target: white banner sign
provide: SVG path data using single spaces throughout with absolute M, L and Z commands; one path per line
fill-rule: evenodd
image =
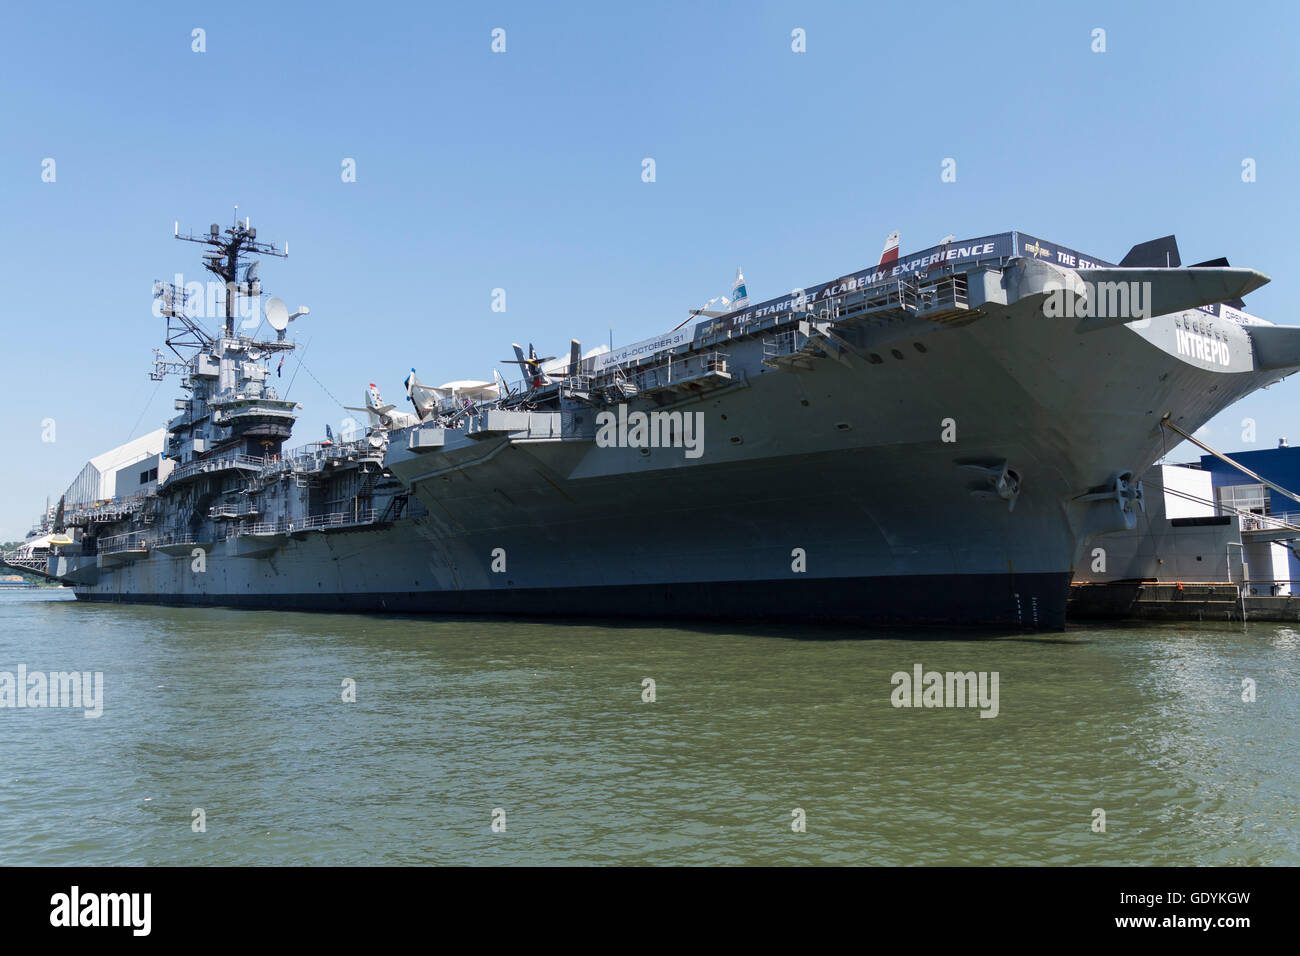
M 600 372 L 612 366 L 647 357 L 661 351 L 690 343 L 692 339 L 693 327 L 687 327 L 673 332 L 667 333 L 607 352 L 594 356 L 595 372 Z

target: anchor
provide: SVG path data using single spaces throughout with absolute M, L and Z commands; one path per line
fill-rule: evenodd
M 993 462 L 957 462 L 959 469 L 977 472 L 985 478 L 983 483 L 971 486 L 968 490 L 973 497 L 984 498 L 997 498 L 1008 502 L 1008 512 L 1013 511 L 1021 489 L 1021 480 L 1018 472 L 1010 468 L 1006 459 Z
M 1080 502 L 1113 502 L 1119 512 L 1125 528 L 1132 531 L 1136 526 L 1135 504 L 1145 514 L 1145 505 L 1142 482 L 1134 480 L 1131 471 L 1123 471 L 1115 474 L 1104 484 L 1093 488 L 1073 500 Z

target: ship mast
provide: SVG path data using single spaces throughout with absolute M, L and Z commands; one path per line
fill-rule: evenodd
M 236 216 L 235 223 L 223 231 L 217 223 L 210 224 L 208 235 L 179 235 L 178 225 L 174 236 L 180 240 L 194 242 L 208 246 L 211 251 L 203 253 L 204 267 L 220 279 L 225 287 L 225 336 L 234 337 L 235 304 L 237 295 L 260 295 L 260 280 L 246 278 L 243 284 L 238 280 L 242 257 L 252 254 L 269 255 L 283 258 L 287 257 L 287 243 L 283 252 L 273 244 L 258 241 L 256 229 L 247 220 L 240 222 Z
M 235 222 L 224 230 L 214 222 L 206 234 L 181 234 L 176 223 L 174 237 L 208 247 L 202 254 L 204 268 L 221 283 L 207 282 L 206 295 L 199 283 L 184 283 L 179 273 L 174 283 L 155 282 L 156 312 L 167 316 L 167 345 L 181 361 L 164 361 L 161 349 L 155 349 L 155 367 L 150 377 L 160 381 L 167 373 L 177 373 L 190 397 L 176 400 L 177 415 L 168 424 L 167 455 L 188 467 L 230 456 L 261 457 L 278 453 L 295 422 L 295 403 L 280 398 L 271 383 L 273 378 L 266 358 L 273 353 L 294 351 L 296 344 L 285 336 L 290 322 L 309 313 L 305 305 L 291 315 L 281 299 L 270 297 L 263 312 L 243 309 L 239 296 L 256 303 L 263 294 L 257 259 L 245 262 L 252 255 L 268 255 L 286 259 L 289 250 L 257 239 L 257 233 L 248 220 L 239 221 L 237 206 Z M 213 332 L 201 322 L 203 316 L 217 317 L 224 311 L 223 328 Z M 256 338 L 263 321 L 278 334 L 274 341 Z M 179 487 L 175 482 L 207 473 L 200 468 L 168 481 L 166 488 Z M 224 309 L 219 311 L 215 303 L 224 289 Z M 204 296 L 202 304 L 189 301 L 196 295 Z
M 206 234 L 180 234 L 178 221 L 174 228 L 175 239 L 203 244 L 209 248 L 202 256 L 205 269 L 218 278 L 224 290 L 224 338 L 236 337 L 235 320 L 238 314 L 238 296 L 257 297 L 262 294 L 261 281 L 256 275 L 256 262 L 245 268 L 243 259 L 254 254 L 287 258 L 287 242 L 281 251 L 274 244 L 258 241 L 256 230 L 247 219 L 240 223 L 237 217 L 232 225 L 224 230 L 214 222 Z M 155 349 L 155 362 L 149 377 L 157 381 L 172 373 L 186 376 L 194 352 L 212 349 L 216 341 L 191 312 L 191 299 L 177 276 L 177 284 L 155 280 L 156 313 L 167 319 L 165 344 L 181 361 L 164 361 L 161 350 Z M 293 347 L 283 342 L 284 336 L 281 331 L 279 343 L 263 343 L 271 350 L 278 351 Z

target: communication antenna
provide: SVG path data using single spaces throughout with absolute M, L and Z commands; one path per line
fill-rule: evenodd
M 177 222 L 175 238 L 205 245 L 210 248 L 203 254 L 204 268 L 221 280 L 226 289 L 225 304 L 225 335 L 232 338 L 235 334 L 236 296 L 240 294 L 260 295 L 260 284 L 257 280 L 256 262 L 248 267 L 253 272 L 244 274 L 244 287 L 240 288 L 240 273 L 244 258 L 253 254 L 274 256 L 282 258 L 287 257 L 287 245 L 283 252 L 273 244 L 259 241 L 248 216 L 241 222 L 238 218 L 238 206 L 235 206 L 234 224 L 224 230 L 216 223 L 211 224 L 206 235 L 180 235 Z
M 296 312 L 290 314 L 284 302 L 277 297 L 271 297 L 266 303 L 264 310 L 266 321 L 277 333 L 278 340 L 284 340 L 286 331 L 289 323 L 309 313 L 309 309 L 305 306 L 300 306 Z
M 264 308 L 264 314 L 269 325 L 279 333 L 283 333 L 288 327 L 288 312 L 287 307 L 283 301 L 276 296 L 268 299 Z
M 155 280 L 153 286 L 156 314 L 160 314 L 167 319 L 167 331 L 165 343 L 179 359 L 186 362 L 189 357 L 180 350 L 185 349 L 199 350 L 212 343 L 212 339 L 197 321 L 189 315 L 190 300 L 183 288 L 172 283 Z M 155 372 L 150 374 L 156 381 L 169 371 L 178 371 L 170 364 L 162 361 L 161 354 L 156 349 Z

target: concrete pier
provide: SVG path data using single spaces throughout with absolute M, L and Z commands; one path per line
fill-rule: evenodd
M 1104 583 L 1076 583 L 1071 585 L 1067 608 L 1067 621 L 1096 620 L 1135 620 L 1236 621 L 1256 621 L 1300 621 L 1300 597 L 1242 596 L 1238 585 L 1231 583 L 1182 583 L 1127 581 Z

